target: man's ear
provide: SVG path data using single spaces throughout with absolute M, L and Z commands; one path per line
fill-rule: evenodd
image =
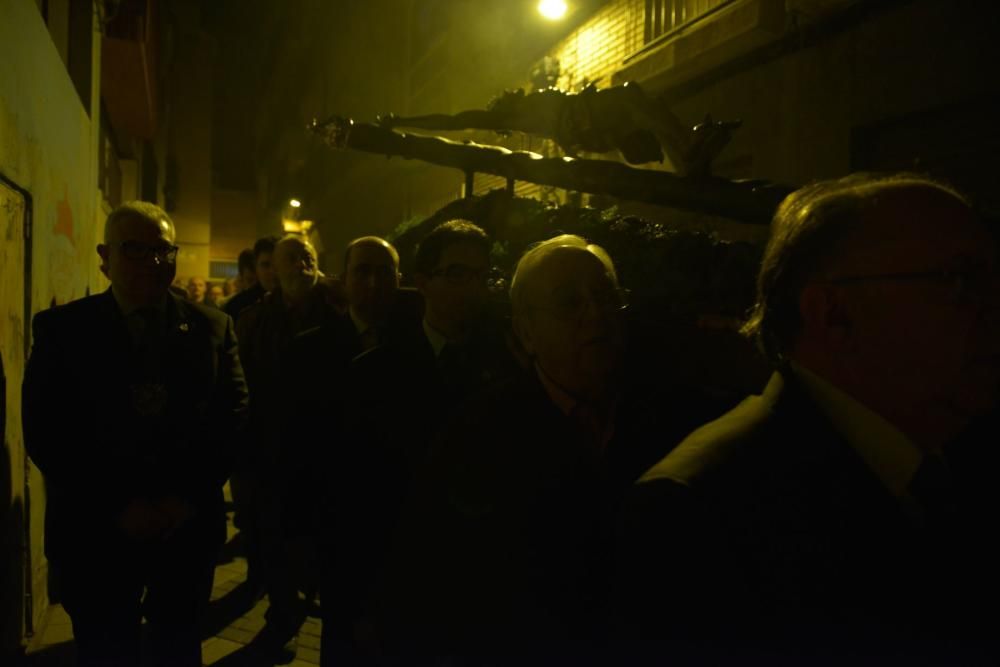
M 533 343 L 533 339 L 529 325 L 523 316 L 514 315 L 511 322 L 513 330 L 518 342 L 529 357 L 534 357 L 535 353 Z
M 110 251 L 110 247 L 105 244 L 98 244 L 96 248 L 97 252 L 101 259 L 100 270 L 110 280 L 109 270 L 110 271 L 109 261 Z
M 808 283 L 802 290 L 799 299 L 799 309 L 802 322 L 802 335 L 816 341 L 820 341 L 833 348 L 838 348 L 844 345 L 849 336 L 851 328 L 851 317 L 843 297 L 843 290 L 836 286 L 820 283 Z

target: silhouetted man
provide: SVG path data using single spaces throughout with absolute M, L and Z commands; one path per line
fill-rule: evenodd
M 291 439 L 287 422 L 298 410 L 299 393 L 283 382 L 285 359 L 290 342 L 299 333 L 340 316 L 329 296 L 330 286 L 321 283 L 315 250 L 307 240 L 289 235 L 277 243 L 272 254 L 278 286 L 243 314 L 239 322 L 240 348 L 251 392 L 251 419 L 253 444 L 249 464 L 250 510 L 246 533 L 250 570 L 261 568 L 270 604 L 267 614 L 267 624 L 255 641 L 255 646 L 270 654 L 292 654 L 295 649 L 293 639 L 305 618 L 305 608 L 299 602 L 295 578 L 286 558 L 287 542 L 283 519 L 288 488 L 298 482 L 294 474 L 301 466 L 291 452 Z
M 432 435 L 458 411 L 465 399 L 499 376 L 512 374 L 515 365 L 505 345 L 502 322 L 488 322 L 487 309 L 491 241 L 483 230 L 468 221 L 454 220 L 435 227 L 419 245 L 415 258 L 415 282 L 424 302 L 424 317 L 414 326 L 388 331 L 381 344 L 355 358 L 345 381 L 350 390 L 344 398 L 346 437 L 330 458 L 330 469 L 339 472 L 337 485 L 340 498 L 329 522 L 336 527 L 337 542 L 352 545 L 351 549 L 336 549 L 338 563 L 332 576 L 341 577 L 341 598 L 349 598 L 358 617 L 373 592 L 389 540 L 393 533 L 416 466 L 424 461 Z
M 358 570 L 358 556 L 371 553 L 373 546 L 350 541 L 358 524 L 352 521 L 345 524 L 344 503 L 367 517 L 364 509 L 353 503 L 364 503 L 369 496 L 353 497 L 351 492 L 359 487 L 351 477 L 360 468 L 349 462 L 363 444 L 353 438 L 369 440 L 382 432 L 381 428 L 370 423 L 371 433 L 361 433 L 348 427 L 357 420 L 349 413 L 359 407 L 360 387 L 354 385 L 348 374 L 353 358 L 398 336 L 402 331 L 419 331 L 419 295 L 410 290 L 399 288 L 399 256 L 394 247 L 381 238 L 370 236 L 351 241 L 345 253 L 342 280 L 349 304 L 348 315 L 301 334 L 293 343 L 287 366 L 290 375 L 283 385 L 297 387 L 301 400 L 294 440 L 300 448 L 298 457 L 308 465 L 311 481 L 301 484 L 294 532 L 316 540 L 320 549 L 323 628 L 321 657 L 324 664 L 339 664 L 337 660 L 353 659 L 355 626 L 360 616 L 361 591 L 366 590 L 371 568 L 366 564 Z M 378 418 L 383 421 L 393 407 L 394 389 L 387 385 L 364 411 L 383 411 Z M 380 526 L 369 526 L 369 534 L 379 534 Z
M 242 311 L 259 301 L 265 293 L 273 290 L 276 285 L 276 279 L 272 262 L 272 256 L 275 246 L 278 241 L 277 237 L 270 236 L 259 239 L 254 245 L 252 266 L 248 269 L 246 262 L 245 251 L 240 256 L 240 269 L 241 279 L 252 282 L 244 283 L 244 288 L 227 302 L 224 307 L 225 312 L 233 318 L 234 322 L 238 322 Z
M 625 626 L 632 634 L 694 642 L 697 652 L 709 646 L 737 653 L 751 651 L 821 653 L 876 649 L 882 644 L 923 654 L 922 641 L 995 636 L 996 551 L 990 547 L 997 506 L 995 492 L 972 503 L 950 467 L 948 445 L 973 418 L 996 403 L 1000 367 L 994 241 L 962 197 L 949 188 L 915 175 L 884 177 L 856 176 L 809 186 L 788 197 L 776 213 L 758 281 L 758 301 L 748 326 L 777 370 L 761 396 L 750 397 L 727 415 L 697 430 L 640 480 L 626 516 L 621 572 Z
M 380 609 L 388 651 L 522 658 L 554 652 L 582 657 L 603 631 L 611 526 L 619 495 L 656 457 L 643 450 L 650 433 L 668 433 L 673 407 L 655 402 L 653 413 L 623 387 L 625 333 L 621 313 L 628 303 L 608 253 L 578 236 L 562 235 L 538 244 L 520 259 L 512 282 L 511 295 L 514 331 L 532 365 L 526 371 L 487 390 L 457 410 L 440 404 L 438 414 L 453 417 L 434 444 L 407 511 L 400 539 L 389 558 Z
M 226 535 L 222 488 L 231 469 L 235 445 L 246 413 L 247 395 L 230 318 L 218 310 L 186 301 L 167 292 L 175 273 L 175 231 L 169 216 L 154 204 L 133 201 L 114 210 L 106 221 L 104 241 L 97 249 L 111 289 L 38 314 L 33 321 L 34 342 L 24 381 L 24 430 L 27 450 L 47 481 L 46 549 L 65 608 L 72 619 L 79 660 L 82 665 L 139 665 L 141 617 L 148 620 L 154 664 L 200 666 L 199 617 L 210 596 L 216 556 Z

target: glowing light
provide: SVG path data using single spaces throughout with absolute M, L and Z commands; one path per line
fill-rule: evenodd
M 546 18 L 550 20 L 558 20 L 564 17 L 568 9 L 567 3 L 563 0 L 541 0 L 538 5 L 538 11 Z
M 301 203 L 299 200 L 292 198 L 289 202 L 290 206 L 294 208 L 298 208 L 301 207 Z

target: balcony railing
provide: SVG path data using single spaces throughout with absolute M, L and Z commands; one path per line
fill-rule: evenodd
M 649 45 L 667 38 L 680 30 L 709 16 L 727 5 L 733 4 L 736 0 L 645 0 L 645 6 L 644 45 Z

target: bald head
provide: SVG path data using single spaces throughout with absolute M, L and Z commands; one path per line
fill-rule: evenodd
M 602 247 L 591 243 L 578 235 L 564 234 L 538 243 L 525 252 L 518 262 L 511 283 L 511 303 L 515 313 L 525 308 L 528 299 L 527 295 L 536 283 L 545 279 L 545 265 L 552 261 L 555 255 L 583 252 L 588 253 L 602 265 L 611 282 L 617 287 L 618 283 L 617 274 L 612 259 Z
M 399 256 L 398 252 L 393 245 L 384 239 L 376 236 L 365 236 L 353 240 L 348 245 L 345 252 L 344 261 L 344 268 L 345 278 L 348 271 L 352 252 L 356 247 L 380 248 L 386 252 L 390 257 L 397 271 L 399 266 Z
M 273 262 L 278 282 L 283 294 L 294 302 L 302 298 L 309 289 L 318 282 L 319 275 L 317 254 L 313 246 L 306 239 L 296 236 L 286 236 L 276 244 L 273 255 Z
M 385 240 L 375 236 L 367 236 L 354 240 L 349 244 L 345 253 L 345 265 L 342 279 L 347 293 L 351 311 L 354 316 L 370 326 L 379 326 L 386 318 L 399 284 L 399 255 L 395 248 Z
M 522 346 L 545 376 L 572 396 L 585 401 L 603 404 L 615 394 L 621 364 L 624 334 L 619 311 L 626 305 L 611 258 L 602 248 L 574 235 L 564 235 L 547 240 L 529 250 L 519 261 L 511 286 L 514 330 Z

